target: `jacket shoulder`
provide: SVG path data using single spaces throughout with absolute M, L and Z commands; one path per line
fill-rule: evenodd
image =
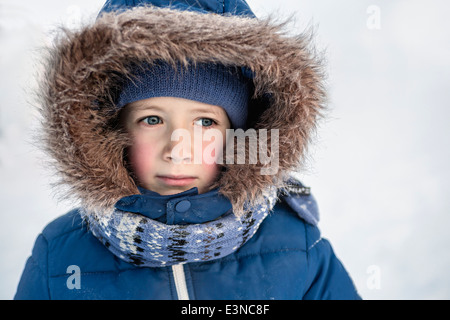
M 75 209 L 49 223 L 44 229 L 41 236 L 45 238 L 47 245 L 48 275 L 51 277 L 58 277 L 67 273 L 67 268 L 72 265 L 79 267 L 82 272 L 117 272 L 123 269 L 129 269 L 130 265 L 120 261 L 89 231 L 88 225 L 81 216 L 79 209 Z
M 286 203 L 293 211 L 297 213 L 299 217 L 308 223 L 315 226 L 319 223 L 319 213 L 318 206 L 316 200 L 312 194 L 310 188 L 303 185 L 303 183 L 296 179 L 292 178 L 287 182 L 287 186 L 280 191 L 280 199 Z
M 308 209 L 303 209 L 297 210 L 293 208 L 286 201 L 279 201 L 274 208 L 272 213 L 267 220 L 267 224 L 273 233 L 280 235 L 280 241 L 285 238 L 291 245 L 294 244 L 301 250 L 307 252 L 316 242 L 320 241 L 321 237 L 320 229 L 318 228 L 317 223 L 313 224 L 304 218 L 303 211 Z
M 31 256 L 28 259 L 22 274 L 14 299 L 23 300 L 21 299 L 51 299 L 49 280 L 55 273 L 55 266 L 60 266 L 61 262 L 66 265 L 65 271 L 59 268 L 57 274 L 62 274 L 67 270 L 67 261 L 63 261 L 59 259 L 64 251 L 69 252 L 73 252 L 76 248 L 71 240 L 75 234 L 78 234 L 77 239 L 81 233 L 86 233 L 86 228 L 83 228 L 82 220 L 78 210 L 73 210 L 57 218 L 48 224 L 37 238 L 33 247 Z M 65 246 L 58 245 L 54 245 L 57 244 L 65 243 Z
M 294 251 L 301 254 L 296 257 L 290 256 L 290 261 L 299 269 L 303 268 L 304 272 L 301 277 L 305 280 L 303 284 L 304 291 L 303 299 L 361 299 L 352 280 L 345 268 L 339 259 L 335 254 L 330 242 L 325 238 L 323 238 L 317 225 L 311 224 L 301 217 L 301 215 L 284 201 L 279 201 L 275 207 L 272 215 L 266 218 L 265 225 L 261 225 L 263 233 L 261 238 L 272 239 L 271 250 L 277 248 L 279 252 L 287 253 Z
M 238 250 L 238 256 L 261 255 L 267 254 L 272 255 L 277 253 L 282 254 L 288 254 L 306 253 L 311 246 L 320 239 L 321 236 L 318 227 L 308 223 L 303 219 L 284 201 L 278 201 L 270 213 L 260 225 L 258 230 L 246 244 Z
M 74 209 L 59 217 L 47 224 L 47 226 L 43 229 L 42 234 L 47 241 L 51 241 L 57 238 L 71 233 L 78 232 L 87 232 L 86 225 L 80 215 L 79 209 Z

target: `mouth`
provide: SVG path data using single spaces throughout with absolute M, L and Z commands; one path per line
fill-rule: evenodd
M 166 175 L 164 176 L 160 175 L 155 177 L 167 185 L 172 186 L 183 186 L 191 184 L 197 179 L 196 177 L 180 175 Z

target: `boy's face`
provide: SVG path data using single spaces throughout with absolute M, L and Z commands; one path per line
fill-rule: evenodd
M 226 112 L 220 107 L 180 98 L 168 97 L 158 97 L 138 101 L 128 104 L 125 108 L 122 119 L 125 127 L 132 137 L 132 144 L 128 151 L 129 160 L 140 185 L 145 188 L 163 195 L 176 194 L 197 187 L 200 194 L 208 191 L 208 187 L 218 178 L 220 168 L 216 161 L 204 160 L 205 150 L 222 150 L 225 144 L 226 130 L 230 128 L 230 123 Z M 204 134 L 208 130 L 215 129 L 221 132 L 220 139 L 205 141 L 199 140 L 198 133 Z M 212 156 L 218 157 L 220 152 L 213 151 Z M 194 140 L 194 130 L 197 135 Z

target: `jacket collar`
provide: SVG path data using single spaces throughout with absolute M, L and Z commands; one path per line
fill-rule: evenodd
M 202 194 L 198 194 L 198 190 L 196 187 L 180 193 L 172 195 L 161 195 L 155 192 L 138 187 L 141 194 L 128 196 L 122 198 L 114 205 L 117 209 L 128 212 L 137 213 L 157 221 L 171 225 L 178 225 L 203 223 L 214 220 L 225 214 L 232 212 L 232 206 L 230 200 L 218 193 L 218 188 Z

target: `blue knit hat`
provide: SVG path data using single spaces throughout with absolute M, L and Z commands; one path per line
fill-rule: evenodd
M 183 98 L 213 105 L 220 106 L 225 110 L 234 129 L 241 128 L 245 129 L 248 111 L 247 108 L 250 95 L 250 83 L 249 79 L 243 76 L 240 68 L 234 67 L 227 67 L 219 64 L 205 63 L 184 67 L 178 64 L 176 68 L 165 62 L 159 61 L 151 66 L 146 65 L 137 67 L 133 72 L 132 79 L 125 83 L 118 98 L 117 107 L 120 108 L 128 104 L 136 101 L 154 97 L 174 97 Z

